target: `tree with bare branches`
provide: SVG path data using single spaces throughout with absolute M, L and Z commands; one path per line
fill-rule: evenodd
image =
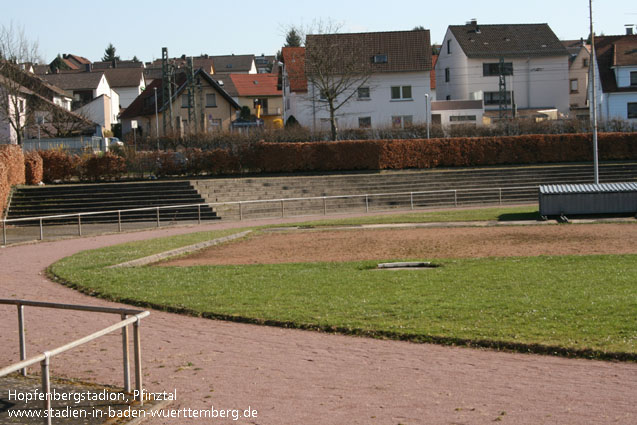
M 359 88 L 367 83 L 371 76 L 371 68 L 365 59 L 361 58 L 356 52 L 361 50 L 360 38 L 347 34 L 339 34 L 340 25 L 332 23 L 317 23 L 309 30 L 294 29 L 297 34 L 304 34 L 306 76 L 308 83 L 308 100 L 319 109 L 328 110 L 332 140 L 338 140 L 338 133 L 337 112 L 356 96 Z
M 33 119 L 32 113 L 33 109 L 28 107 L 27 103 L 32 92 L 22 84 L 24 71 L 20 64 L 30 64 L 38 61 L 38 43 L 30 42 L 25 35 L 23 29 L 10 24 L 9 26 L 0 26 L 0 124 L 3 129 L 0 136 L 18 144 L 22 143 L 26 127 Z

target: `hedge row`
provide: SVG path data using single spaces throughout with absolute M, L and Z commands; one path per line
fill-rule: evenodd
M 41 156 L 36 152 L 29 152 L 25 154 L 25 180 L 26 184 L 33 185 L 38 184 L 43 181 L 43 160 Z
M 22 184 L 25 182 L 25 173 L 24 156 L 20 147 L 15 145 L 0 145 L 0 213 L 1 215 L 7 205 L 8 196 L 13 185 Z
M 287 172 L 365 170 L 476 166 L 493 165 L 591 161 L 593 156 L 591 134 L 567 134 L 562 135 L 535 135 L 500 137 L 437 139 L 378 140 L 362 140 L 330 142 L 275 143 L 259 142 L 235 146 L 231 149 L 186 149 L 178 152 L 170 151 L 136 152 L 132 150 L 124 150 L 120 156 L 109 154 L 80 157 L 67 155 L 58 151 L 39 152 L 44 161 L 44 181 L 67 180 L 73 177 L 87 180 L 114 179 L 124 173 L 151 174 L 158 176 L 207 174 L 216 175 L 256 172 L 274 173 Z M 599 154 L 601 160 L 637 160 L 637 133 L 605 133 L 599 135 Z

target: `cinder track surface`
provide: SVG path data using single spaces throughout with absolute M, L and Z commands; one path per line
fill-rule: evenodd
M 142 351 L 146 387 L 151 391 L 177 390 L 178 401 L 170 407 L 200 409 L 257 409 L 257 419 L 151 419 L 150 424 L 232 423 L 247 424 L 483 424 L 495 421 L 514 424 L 633 424 L 637 422 L 637 365 L 633 363 L 616 363 L 378 340 L 208 320 L 152 311 L 151 316 L 142 321 Z M 196 227 L 163 229 L 0 248 L 0 297 L 99 305 L 116 305 L 83 295 L 46 279 L 42 271 L 54 261 L 79 251 L 130 241 L 196 231 L 262 224 L 266 222 L 220 223 Z M 27 350 L 30 354 L 62 344 L 112 323 L 113 317 L 106 315 L 26 308 Z M 52 374 L 117 385 L 122 383 L 120 334 L 114 334 L 52 359 Z M 6 365 L 18 359 L 17 321 L 15 309 L 0 305 L 0 365 Z

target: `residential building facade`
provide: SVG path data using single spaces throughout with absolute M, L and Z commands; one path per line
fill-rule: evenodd
M 595 38 L 596 60 L 596 80 L 598 111 L 598 118 L 603 121 L 618 119 L 627 121 L 632 124 L 637 124 L 637 35 L 627 35 L 621 36 L 603 36 Z
M 339 79 L 340 65 L 348 62 L 353 75 L 363 77 L 338 97 L 342 104 L 336 114 L 338 128 L 364 128 L 405 127 L 426 122 L 426 99 L 431 96 L 430 72 L 432 68 L 432 58 L 429 31 L 424 30 L 368 33 L 311 35 L 306 38 L 305 58 L 301 57 L 302 48 L 283 48 L 284 70 L 283 80 L 286 123 L 293 115 L 301 125 L 317 130 L 328 130 L 330 126 L 330 114 L 319 86 L 312 77 L 316 72 L 311 62 L 317 51 L 331 57 L 335 68 L 335 80 Z M 335 54 L 324 49 L 324 46 L 339 46 L 339 51 Z M 302 66 L 308 79 L 302 82 Z
M 178 87 L 173 95 L 171 104 L 163 102 L 162 80 L 154 80 L 133 102 L 121 115 L 122 129 L 122 134 L 126 135 L 132 131 L 132 121 L 136 121 L 138 130 L 145 136 L 152 136 L 174 134 L 182 136 L 191 133 L 230 130 L 231 124 L 235 119 L 240 106 L 206 71 L 199 69 L 194 74 L 195 87 L 192 96 L 188 96 L 188 83 L 185 73 L 178 74 L 176 79 Z M 164 130 L 164 118 L 167 122 Z
M 501 98 L 511 112 L 515 110 L 520 114 L 542 110 L 556 110 L 565 117 L 569 112 L 569 53 L 547 24 L 485 25 L 479 25 L 475 20 L 465 25 L 448 27 L 436 66 L 436 87 L 438 100 L 483 100 L 486 112 L 500 110 Z M 500 75 L 502 75 L 506 86 L 501 88 L 500 83 Z

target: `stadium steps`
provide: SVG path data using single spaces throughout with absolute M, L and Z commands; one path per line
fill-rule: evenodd
M 591 164 L 561 164 L 557 165 L 493 167 L 474 169 L 456 169 L 337 174 L 280 176 L 236 178 L 195 179 L 192 184 L 208 202 L 229 202 L 347 195 L 454 190 L 461 190 L 456 199 L 459 205 L 500 203 L 500 194 L 495 190 L 481 192 L 477 190 L 558 184 L 590 183 L 593 179 L 593 168 Z M 604 163 L 600 167 L 600 182 L 637 181 L 637 163 L 631 162 Z M 281 214 L 281 207 L 272 203 L 258 204 L 242 204 L 242 212 L 245 218 L 270 217 Z M 401 197 L 370 197 L 367 206 L 370 210 L 381 210 L 399 207 L 410 207 L 411 199 L 409 195 Z M 284 215 L 298 215 L 315 213 L 323 208 L 322 201 L 285 201 Z M 452 194 L 415 195 L 414 208 L 441 206 L 453 204 Z M 355 200 L 328 200 L 327 213 L 358 211 L 366 207 L 364 198 Z M 537 201 L 537 191 L 533 189 L 521 190 L 503 190 L 502 203 L 530 202 Z M 239 207 L 233 206 L 215 206 L 219 216 L 237 218 L 239 214 Z M 468 189 L 476 190 L 475 192 L 461 192 Z
M 6 219 L 11 219 L 92 212 L 101 212 L 176 205 L 184 205 L 204 203 L 203 199 L 188 181 L 172 181 L 168 182 L 146 182 L 64 185 L 37 187 L 21 187 L 14 192 Z M 196 207 L 182 207 L 180 208 L 163 208 L 159 210 L 160 221 L 198 220 L 200 210 Z M 147 211 L 125 211 L 120 214 L 122 222 L 153 221 L 157 219 L 157 210 Z M 118 221 L 118 213 L 112 213 L 92 216 L 82 216 L 82 222 L 114 223 Z M 219 218 L 211 207 L 201 207 L 201 220 L 210 220 Z M 62 224 L 74 221 L 78 218 L 44 220 L 48 223 Z

